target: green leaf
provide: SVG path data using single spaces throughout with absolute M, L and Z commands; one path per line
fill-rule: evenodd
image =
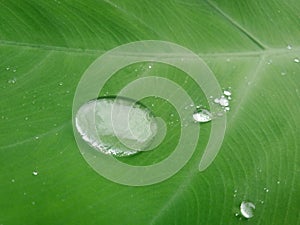
M 300 224 L 299 188 L 300 158 L 299 152 L 300 140 L 300 103 L 300 64 L 296 59 L 300 58 L 300 3 L 295 0 L 282 1 L 278 0 L 252 1 L 209 0 L 123 1 L 102 1 L 56 0 L 52 1 L 22 0 L 18 1 L 2 0 L 0 4 L 0 106 L 0 224 L 79 224 L 99 224 L 118 225 L 147 224 L 151 225 L 166 224 Z M 204 59 L 217 78 L 222 88 L 232 87 L 232 99 L 227 117 L 226 135 L 219 154 L 207 170 L 199 172 L 198 165 L 209 136 L 210 124 L 202 124 L 197 149 L 188 164 L 171 178 L 163 182 L 149 186 L 139 187 L 125 186 L 111 182 L 94 171 L 81 156 L 75 141 L 72 128 L 72 103 L 77 84 L 84 72 L 95 59 L 107 51 L 122 44 L 141 40 L 162 40 L 176 43 L 190 49 Z M 121 159 L 126 163 L 136 165 L 147 165 L 160 161 L 169 155 L 178 141 L 180 126 L 169 125 L 167 137 L 159 150 L 141 154 L 135 158 Z M 153 71 L 180 84 L 196 102 L 207 104 L 202 92 L 183 72 L 165 65 L 155 64 Z M 116 94 L 125 85 L 135 79 L 130 68 L 125 68 L 106 85 L 102 93 Z M 253 217 L 247 221 L 239 216 L 235 216 L 242 201 L 251 201 L 257 206 Z M 171 123 L 170 115 L 174 110 L 170 104 L 157 100 L 154 111 Z M 147 62 L 134 65 L 142 70 L 148 66 Z M 151 104 L 153 99 L 145 99 L 144 104 Z M 38 175 L 33 175 L 33 171 L 38 171 Z

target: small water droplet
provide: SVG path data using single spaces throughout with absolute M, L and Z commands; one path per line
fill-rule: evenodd
M 229 102 L 228 99 L 223 96 L 219 99 L 219 104 L 222 106 L 226 107 L 229 106 Z
M 217 98 L 215 98 L 214 101 L 214 103 L 219 104 L 220 102 L 221 101 Z
M 36 204 L 35 201 L 32 201 L 32 205 L 35 205 Z
M 277 184 L 280 184 L 280 181 L 278 179 Z
M 138 153 L 140 151 L 145 151 L 153 141 L 158 130 L 158 125 L 156 119 L 146 107 L 132 100 L 118 97 L 119 98 L 101 98 L 87 102 L 78 109 L 75 120 L 77 129 L 82 138 L 93 148 L 105 154 L 113 155 L 122 157 L 123 156 L 127 156 Z
M 261 202 L 259 203 L 264 204 L 264 201 L 262 200 L 259 201 Z
M 13 69 L 14 74 L 17 70 L 15 69 Z
M 243 201 L 240 206 L 240 211 L 243 217 L 247 218 L 248 219 L 253 217 L 254 215 L 255 205 L 251 202 L 247 202 Z
M 37 136 L 34 138 L 37 140 L 40 138 Z
M 223 92 L 225 96 L 231 96 L 231 92 L 227 90 L 223 90 L 225 91 Z
M 9 69 L 10 71 L 10 67 L 6 67 L 7 72 Z
M 15 181 L 15 179 L 12 179 L 11 182 L 14 183 Z
M 59 86 L 62 86 L 63 84 L 63 82 L 59 82 Z
M 14 84 L 18 81 L 17 80 L 16 78 L 11 78 L 13 79 L 9 79 L 8 82 L 10 84 Z
M 193 119 L 197 122 L 203 123 L 208 122 L 212 120 L 212 114 L 207 110 L 203 109 L 203 110 L 198 111 L 200 112 L 195 112 L 193 115 Z
M 39 174 L 38 171 L 36 171 L 36 170 L 31 173 L 35 176 L 37 176 Z
M 298 58 L 294 58 L 294 62 L 297 63 L 299 63 L 300 61 L 300 59 Z
M 267 63 L 269 65 L 273 63 L 272 59 L 269 59 Z
M 150 65 L 147 67 L 150 69 L 153 67 Z
M 225 107 L 225 111 L 229 111 L 230 109 L 230 107 Z
M 281 74 L 283 76 L 287 75 L 286 74 L 286 72 L 282 71 Z
M 287 45 L 287 49 L 290 50 L 292 49 L 292 46 L 291 45 Z
M 265 192 L 269 192 L 269 188 L 268 190 L 265 186 L 264 190 Z
M 26 122 L 29 118 L 27 117 L 25 117 Z

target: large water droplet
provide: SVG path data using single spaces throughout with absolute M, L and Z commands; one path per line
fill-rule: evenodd
M 205 109 L 201 110 L 200 111 L 193 114 L 193 119 L 197 122 L 201 122 L 199 123 L 203 122 L 202 123 L 211 121 L 212 119 L 212 114 L 207 110 L 203 110 Z
M 127 156 L 138 153 L 140 151 L 145 151 L 151 145 L 158 130 L 158 124 L 155 118 L 150 111 L 144 106 L 129 99 L 123 98 L 111 98 L 101 98 L 90 101 L 80 107 L 76 115 L 76 128 L 84 140 L 95 149 L 103 153 L 118 156 Z
M 253 217 L 254 215 L 255 205 L 251 202 L 247 202 L 243 201 L 240 206 L 240 211 L 243 216 L 248 219 Z

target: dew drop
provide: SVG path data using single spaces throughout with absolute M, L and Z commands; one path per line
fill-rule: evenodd
M 16 78 L 11 78 L 13 79 L 9 79 L 8 82 L 10 84 L 15 84 L 17 80 Z
M 215 100 L 214 98 L 214 103 L 219 104 L 220 103 L 220 99 L 216 98 Z
M 247 202 L 243 201 L 240 206 L 240 211 L 243 216 L 244 217 L 248 219 L 253 217 L 254 216 L 253 213 L 254 215 L 255 205 L 251 202 Z
M 298 58 L 294 58 L 294 62 L 297 63 L 299 63 L 300 61 L 300 59 Z
M 282 71 L 281 74 L 283 76 L 287 75 L 286 74 L 286 72 Z
M 31 173 L 35 176 L 37 176 L 39 174 L 38 171 L 36 171 L 36 170 Z
M 223 96 L 219 99 L 219 104 L 222 106 L 226 107 L 229 106 L 229 102 L 228 99 Z
M 225 96 L 231 96 L 231 92 L 227 90 L 226 90 L 223 92 Z
M 277 184 L 280 184 L 280 181 L 278 179 Z
M 290 46 L 289 44 L 287 47 L 288 50 L 291 50 L 292 48 L 291 44 Z
M 198 111 L 200 112 L 195 112 L 193 115 L 193 119 L 197 122 L 203 123 L 208 122 L 212 120 L 212 114 L 207 110 L 203 110 L 205 109 Z
M 63 84 L 63 82 L 59 82 L 59 86 L 62 86 Z
M 75 120 L 77 130 L 83 139 L 93 148 L 105 154 L 123 157 L 135 154 L 141 151 L 145 151 L 150 145 L 153 142 L 158 131 L 158 125 L 157 121 L 150 111 L 144 106 L 132 100 L 125 98 L 113 98 L 109 97 L 107 98 L 101 98 L 94 100 L 92 100 L 82 105 L 77 112 Z

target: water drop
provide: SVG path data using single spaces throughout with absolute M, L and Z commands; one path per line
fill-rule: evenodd
M 16 71 L 16 69 L 13 69 L 14 74 Z
M 227 90 L 226 90 L 223 92 L 225 96 L 231 96 L 231 92 Z
M 31 173 L 35 176 L 39 175 L 38 174 L 38 170 L 37 172 L 36 170 Z
M 8 80 L 8 83 L 11 84 L 15 84 L 17 80 L 16 78 L 11 78 L 13 79 Z
M 298 58 L 294 58 L 294 62 L 297 63 L 299 63 L 300 61 L 300 59 Z
M 59 82 L 59 86 L 62 86 L 63 84 L 63 82 Z
M 157 121 L 150 111 L 144 106 L 132 100 L 124 98 L 113 98 L 109 97 L 107 98 L 101 98 L 87 102 L 80 107 L 76 115 L 75 121 L 77 130 L 83 139 L 92 147 L 102 153 L 121 157 L 135 154 L 141 151 L 145 151 L 154 140 L 158 130 L 158 125 Z
M 290 46 L 289 44 L 287 47 L 288 50 L 291 50 L 292 48 L 291 44 Z
M 150 65 L 147 67 L 150 69 L 153 67 Z
M 196 122 L 205 123 L 203 122 L 208 122 L 212 120 L 212 114 L 207 110 L 203 110 L 205 109 L 201 110 L 200 111 L 193 114 L 193 118 Z
M 281 74 L 282 76 L 286 75 L 286 72 L 283 72 L 282 70 Z
M 253 214 L 255 209 L 255 205 L 251 202 L 247 202 L 243 201 L 240 206 L 240 211 L 243 216 L 244 217 L 248 219 L 253 217 L 254 216 Z
M 7 72 L 9 69 L 10 71 L 10 67 L 6 67 Z
M 14 183 L 15 181 L 15 179 L 12 179 L 11 182 Z
M 219 104 L 222 106 L 226 107 L 229 106 L 229 102 L 228 99 L 223 96 L 219 99 Z
M 280 184 L 280 181 L 278 179 L 277 184 Z
M 214 98 L 214 103 L 219 104 L 220 102 L 220 101 L 217 97 L 215 100 Z

